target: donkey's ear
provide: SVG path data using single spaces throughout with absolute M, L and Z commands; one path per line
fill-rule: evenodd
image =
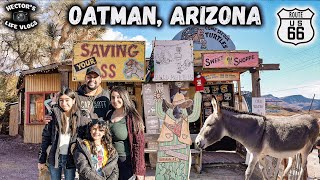
M 213 107 L 213 114 L 217 114 L 216 115 L 220 112 L 220 108 L 219 107 L 218 102 L 215 96 L 214 95 L 211 101 L 211 103 Z

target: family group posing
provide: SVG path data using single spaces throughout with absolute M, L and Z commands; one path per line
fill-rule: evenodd
M 126 89 L 121 87 L 113 87 L 110 92 L 104 90 L 101 86 L 100 70 L 96 67 L 91 67 L 86 70 L 85 83 L 75 92 L 67 88 L 62 90 L 58 95 L 56 104 L 52 106 L 52 112 L 50 116 L 46 116 L 45 121 L 49 123 L 44 127 L 42 135 L 42 142 L 39 154 L 38 170 L 43 170 L 48 164 L 51 180 L 60 180 L 63 171 L 66 180 L 74 180 L 77 168 L 79 175 L 79 179 L 93 180 L 118 179 L 123 180 L 134 179 L 143 180 L 146 172 L 144 154 L 144 128 L 143 121 L 136 109 Z

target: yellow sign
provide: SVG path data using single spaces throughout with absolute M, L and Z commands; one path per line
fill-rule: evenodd
M 86 41 L 75 44 L 74 49 L 74 53 L 72 73 L 72 81 L 84 81 L 85 77 L 86 69 L 92 66 L 96 66 L 101 70 L 101 76 L 103 81 L 114 82 L 140 82 L 144 81 L 145 73 L 145 41 Z
M 216 81 L 239 81 L 240 79 L 240 74 L 238 72 L 234 72 L 218 73 L 213 73 L 209 72 L 211 73 L 202 73 L 202 75 L 206 80 L 206 81 L 210 82 L 211 80 L 211 82 Z

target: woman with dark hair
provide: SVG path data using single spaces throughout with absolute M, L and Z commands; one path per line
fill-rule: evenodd
M 112 139 L 107 125 L 105 121 L 101 119 L 93 119 L 89 125 L 90 135 L 88 140 L 81 140 L 79 137 L 77 140 L 77 148 L 75 151 L 74 155 L 79 174 L 79 180 L 117 180 L 119 175 L 117 163 L 118 157 L 117 153 L 115 149 L 112 144 Z
M 77 123 L 79 120 L 80 115 L 75 104 L 75 93 L 70 89 L 66 88 L 58 94 L 58 104 L 52 108 L 52 115 L 51 113 L 52 120 L 44 127 L 42 135 L 42 142 L 39 154 L 39 158 L 38 169 L 43 170 L 46 166 L 47 158 L 48 160 L 49 168 L 51 180 L 61 180 L 62 170 L 64 171 L 65 179 L 68 180 L 74 180 L 76 170 L 72 154 L 71 145 L 76 142 L 77 132 Z M 49 150 L 48 146 L 51 146 L 50 150 Z
M 113 108 L 107 114 L 107 120 L 109 121 L 110 129 L 112 136 L 113 144 L 117 151 L 119 156 L 118 164 L 119 170 L 119 179 L 122 180 L 134 179 L 135 178 L 139 179 L 144 179 L 146 169 L 145 165 L 144 150 L 145 143 L 144 138 L 144 126 L 143 121 L 141 117 L 135 107 L 133 102 L 130 98 L 129 94 L 125 88 L 121 87 L 114 87 L 111 91 L 111 103 Z

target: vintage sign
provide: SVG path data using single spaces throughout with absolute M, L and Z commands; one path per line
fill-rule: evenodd
M 202 67 L 202 54 L 205 53 L 218 53 L 222 52 L 222 53 L 226 51 L 218 50 L 195 50 L 193 51 L 194 55 L 194 66 L 198 66 Z M 237 52 L 250 52 L 247 50 L 237 50 Z
M 84 81 L 86 69 L 91 66 L 97 66 L 101 72 L 101 76 L 103 81 L 114 82 L 139 82 L 144 81 L 145 73 L 145 41 L 86 41 L 75 44 L 74 49 L 74 55 L 72 73 L 72 81 Z
M 192 41 L 188 40 L 174 40 L 170 41 L 165 40 L 161 41 L 153 41 L 154 47 L 154 76 L 153 81 L 193 81 L 194 77 L 193 56 L 193 45 Z
M 213 95 L 218 99 L 219 99 L 220 104 L 224 106 L 229 106 L 234 107 L 234 88 L 233 84 L 215 84 L 213 85 L 205 86 L 204 89 L 202 101 L 202 121 L 204 122 L 213 112 L 213 110 L 211 102 Z
M 314 29 L 312 25 L 312 18 L 314 14 L 309 8 L 302 10 L 295 8 L 290 10 L 283 8 L 277 14 L 280 19 L 280 24 L 277 31 L 277 35 L 280 40 L 285 43 L 288 43 L 296 45 L 309 42 L 313 39 L 315 33 Z
M 214 53 L 218 51 L 211 51 L 199 50 L 195 50 L 193 51 L 194 55 L 194 66 L 198 66 L 202 67 L 202 53 Z
M 225 73 L 213 73 L 209 72 L 211 73 L 202 73 L 202 75 L 206 80 L 206 81 L 210 82 L 219 81 L 239 81 L 240 79 L 240 73 L 229 72 Z
M 265 98 L 259 97 L 252 97 L 252 113 L 260 114 L 261 115 L 265 115 Z
M 215 27 L 209 26 L 203 27 L 191 26 L 184 29 L 177 34 L 173 39 L 174 40 L 192 40 L 194 45 L 194 50 L 234 50 L 236 49 L 234 44 L 229 35 L 226 34 L 221 30 Z
M 147 84 L 143 84 L 142 87 L 144 108 L 144 112 L 146 131 L 148 133 L 158 133 L 160 132 L 160 128 L 162 125 L 163 119 L 159 119 L 156 115 L 155 103 L 154 98 L 154 93 L 156 89 L 157 86 L 162 91 L 164 99 L 165 99 L 170 102 L 170 93 L 169 86 L 168 84 L 158 83 L 149 83 Z
M 219 53 L 206 53 L 202 54 L 203 66 L 203 68 L 233 68 L 252 67 L 257 67 L 259 63 L 259 59 L 258 52 L 221 52 Z

